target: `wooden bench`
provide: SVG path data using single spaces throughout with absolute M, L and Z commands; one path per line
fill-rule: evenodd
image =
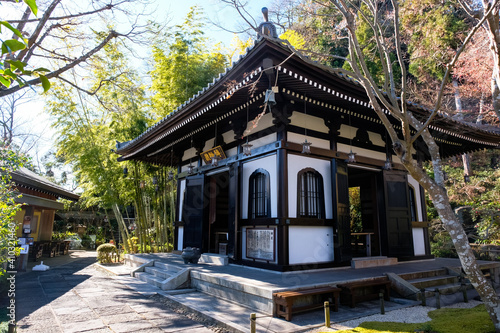
M 342 289 L 341 296 L 343 303 L 347 303 L 352 308 L 354 308 L 357 302 L 378 299 L 380 291 L 384 293 L 384 299 L 388 301 L 390 300 L 390 295 L 391 285 L 389 280 L 385 279 L 379 279 L 375 280 L 358 281 L 340 284 L 336 285 Z
M 29 259 L 31 259 L 35 262 L 40 258 L 42 257 L 43 253 L 44 243 L 42 242 L 34 242 L 30 247 L 28 257 L 29 255 Z
M 298 290 L 273 293 L 274 306 L 273 315 L 275 317 L 284 317 L 288 321 L 290 321 L 292 317 L 292 312 L 299 312 L 324 307 L 324 302 L 296 307 L 293 307 L 294 302 L 300 297 L 330 294 L 333 301 L 333 311 L 337 312 L 338 308 L 340 288 L 332 287 L 326 286 L 328 287 L 322 287 Z

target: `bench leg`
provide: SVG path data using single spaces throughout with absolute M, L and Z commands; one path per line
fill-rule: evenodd
M 340 297 L 339 292 L 334 292 L 333 295 L 334 308 L 334 312 L 338 312 L 339 305 L 340 299 Z
M 291 321 L 292 317 L 292 309 L 293 301 L 291 299 L 287 299 L 286 302 L 286 313 L 285 318 L 287 321 Z

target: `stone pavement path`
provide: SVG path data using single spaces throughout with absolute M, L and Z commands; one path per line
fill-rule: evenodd
M 62 332 L 66 333 L 87 332 L 118 332 L 181 332 L 204 333 L 214 332 L 203 325 L 169 309 L 164 305 L 138 293 L 108 276 L 104 273 L 95 269 L 92 265 L 95 261 L 95 256 L 75 260 L 70 263 L 52 268 L 45 272 L 29 272 L 16 277 L 16 307 L 17 331 L 33 333 L 38 332 L 43 333 Z

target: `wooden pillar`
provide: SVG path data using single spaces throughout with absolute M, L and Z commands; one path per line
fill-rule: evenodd
M 277 151 L 277 206 L 277 223 L 278 261 L 278 265 L 285 266 L 289 266 L 289 248 L 288 225 L 286 222 L 288 218 L 288 197 L 289 193 L 288 182 L 288 159 L 287 150 L 285 146 L 287 141 L 287 128 L 290 122 L 289 118 L 293 110 L 293 104 L 287 103 L 281 106 L 276 106 L 272 108 L 273 122 L 277 135 L 277 140 L 282 142 L 281 146 Z

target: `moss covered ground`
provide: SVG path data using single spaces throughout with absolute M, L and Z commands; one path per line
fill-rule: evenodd
M 449 308 L 430 311 L 428 315 L 432 320 L 425 323 L 414 323 L 410 324 L 406 323 L 386 322 L 364 322 L 358 327 L 351 329 L 338 331 L 338 333 L 407 333 L 405 332 L 413 333 L 417 332 L 434 333 L 485 333 L 496 332 L 483 304 L 470 309 L 461 309 Z

